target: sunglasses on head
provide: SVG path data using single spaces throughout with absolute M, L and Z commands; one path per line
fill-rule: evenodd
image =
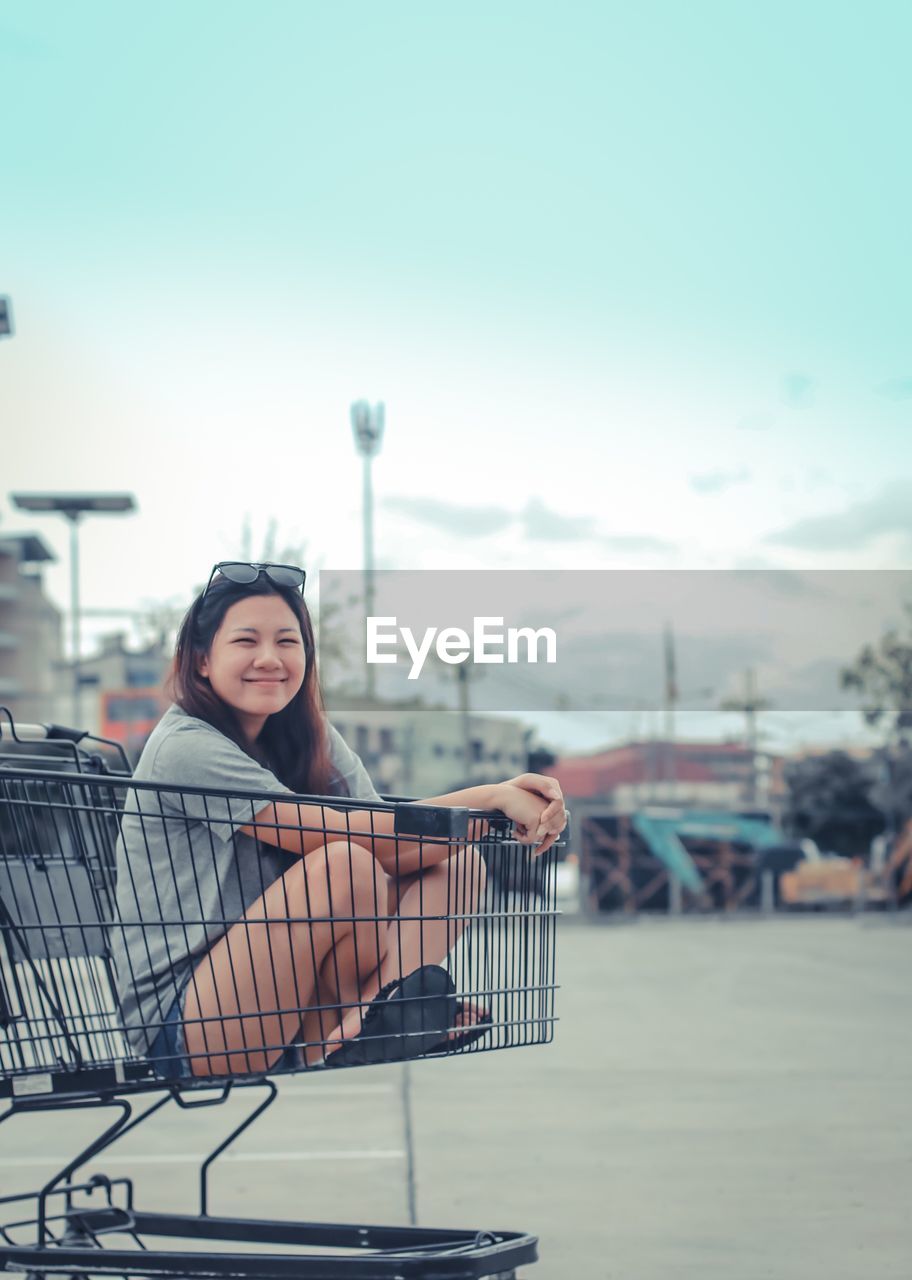
M 282 588 L 300 588 L 302 596 L 306 577 L 305 570 L 296 566 L 270 563 L 242 562 L 228 562 L 217 562 L 213 567 L 203 597 L 205 598 L 217 573 L 232 583 L 239 585 L 248 585 L 258 580 L 261 575 L 265 575 L 273 585 Z

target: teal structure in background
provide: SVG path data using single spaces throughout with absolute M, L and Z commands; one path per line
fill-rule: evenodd
M 746 817 L 728 812 L 707 810 L 689 810 L 665 812 L 644 812 L 633 814 L 631 821 L 634 829 L 651 851 L 689 891 L 699 895 L 704 889 L 704 881 L 685 846 L 682 837 L 742 841 L 758 849 L 783 842 L 783 834 L 770 822 L 756 817 Z

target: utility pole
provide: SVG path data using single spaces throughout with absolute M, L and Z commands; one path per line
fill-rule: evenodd
M 469 684 L 468 663 L 460 663 L 456 669 L 458 688 L 458 693 L 464 772 L 464 780 L 463 785 L 467 786 L 471 783 L 473 762 L 472 755 L 471 728 L 469 694 Z
M 462 774 L 461 785 L 468 785 L 471 781 L 474 763 L 472 745 L 471 722 L 471 681 L 480 674 L 473 664 L 462 662 L 453 666 L 430 655 L 429 660 L 438 673 L 448 679 L 451 675 L 456 679 L 457 711 L 459 718 L 459 752 L 462 762 Z
M 679 695 L 676 672 L 676 662 L 672 624 L 669 620 L 666 624 L 664 634 L 664 660 L 665 672 L 664 695 L 664 736 L 666 741 L 664 774 L 668 787 L 667 799 L 672 803 L 676 796 L 676 777 L 675 706 Z
M 350 414 L 355 443 L 363 463 L 363 560 L 365 619 L 373 615 L 374 607 L 373 507 L 372 480 L 372 460 L 379 453 L 385 425 L 385 408 L 382 402 L 371 407 L 367 401 L 362 400 L 352 404 Z M 373 664 L 366 662 L 366 692 L 369 700 L 375 700 L 375 672 Z
M 756 674 L 753 668 L 747 668 L 744 672 L 744 692 L 741 698 L 732 698 L 724 700 L 721 705 L 722 709 L 741 712 L 745 715 L 746 731 L 746 744 L 750 752 L 751 762 L 750 787 L 750 804 L 756 804 L 758 799 L 757 776 L 758 730 L 757 713 L 768 708 L 773 704 L 758 695 L 756 678 Z

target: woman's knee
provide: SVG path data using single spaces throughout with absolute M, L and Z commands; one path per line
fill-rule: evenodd
M 281 905 L 283 913 L 301 917 L 341 913 L 354 914 L 368 902 L 373 915 L 375 901 L 380 902 L 380 913 L 385 913 L 387 882 L 382 869 L 369 851 L 362 846 L 344 841 L 335 841 L 315 850 L 293 865 L 281 878 Z
M 388 879 L 379 863 L 370 850 L 359 844 L 347 841 L 329 842 L 325 847 L 327 873 L 334 897 L 338 899 L 340 894 L 356 908 L 353 914 L 385 915 L 388 891 Z
M 457 851 L 449 860 L 450 880 L 454 892 L 461 901 L 474 909 L 483 897 L 487 878 L 486 866 L 480 851 L 474 846 L 465 846 Z

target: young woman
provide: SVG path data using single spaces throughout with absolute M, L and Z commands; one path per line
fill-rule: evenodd
M 304 1041 L 306 1061 L 333 1065 L 427 1052 L 448 1037 L 483 1035 L 486 1013 L 471 1005 L 456 1006 L 450 977 L 438 966 L 452 948 L 484 891 L 484 866 L 477 849 L 393 838 L 393 811 L 340 809 L 282 799 L 292 793 L 380 801 L 362 764 L 324 717 L 318 681 L 312 625 L 303 598 L 304 571 L 294 566 L 218 563 L 181 624 L 170 682 L 174 702 L 147 741 L 133 778 L 156 787 L 131 789 L 118 844 L 117 889 L 119 920 L 112 928 L 112 947 L 129 1040 L 166 1075 L 212 1075 L 269 1070 L 291 1043 Z M 528 774 L 499 784 L 470 787 L 426 803 L 500 810 L 513 820 L 518 838 L 544 853 L 567 823 L 560 789 L 554 779 Z M 246 791 L 276 796 L 276 800 L 237 798 Z

